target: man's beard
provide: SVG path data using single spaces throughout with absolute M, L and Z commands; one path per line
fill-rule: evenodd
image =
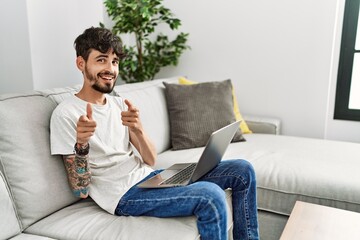
M 92 86 L 93 89 L 99 92 L 104 93 L 111 93 L 115 85 L 117 78 L 116 80 L 116 75 L 108 71 L 101 72 L 96 75 L 91 74 L 88 70 L 86 66 L 85 69 L 85 75 L 91 82 L 95 82 Z M 114 77 L 113 84 L 109 83 L 106 83 L 103 87 L 101 84 L 99 78 L 101 78 L 101 75 L 110 75 Z

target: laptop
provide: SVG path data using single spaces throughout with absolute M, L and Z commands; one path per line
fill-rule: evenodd
M 175 164 L 166 169 L 160 173 L 154 176 L 139 184 L 138 187 L 143 188 L 164 188 L 180 186 L 184 186 L 197 181 L 199 179 L 215 167 L 216 167 L 221 160 L 226 150 L 237 130 L 241 121 L 237 121 L 217 130 L 211 134 L 202 154 L 197 163 L 183 163 Z

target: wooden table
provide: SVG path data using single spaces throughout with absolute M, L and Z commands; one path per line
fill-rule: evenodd
M 297 201 L 281 236 L 280 240 L 347 240 L 360 240 L 360 213 L 343 210 L 324 206 Z

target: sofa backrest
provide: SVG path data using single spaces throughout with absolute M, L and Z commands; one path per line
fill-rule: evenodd
M 158 153 L 165 151 L 171 147 L 170 136 L 170 127 L 165 94 L 165 88 L 162 82 L 177 83 L 179 77 L 173 77 L 138 83 L 119 85 L 114 88 L 114 94 L 120 96 L 125 99 L 129 99 L 139 110 L 142 123 L 145 130 L 155 145 Z
M 23 94 L 10 94 L 0 95 L 0 170 L 6 179 L 6 183 L 14 203 L 21 231 L 33 223 L 46 216 L 78 200 L 72 194 L 68 185 L 67 176 L 60 156 L 50 156 L 50 117 L 57 104 L 67 97 L 79 90 L 79 86 L 71 88 L 50 89 L 42 91 L 35 91 Z M 141 83 L 119 85 L 115 87 L 114 94 L 130 100 L 139 108 L 143 125 L 148 134 L 155 144 L 159 153 L 170 148 L 170 130 L 163 81 L 170 82 L 177 82 L 178 77 L 162 79 Z M 19 229 L 10 229 L 10 232 L 17 232 Z
M 1 171 L 0 174 L 0 211 L 1 215 L 0 220 L 0 239 L 7 239 L 20 233 L 21 231 L 20 226 L 17 219 L 15 210 L 12 199 L 11 198 L 11 194 L 5 180 L 3 175 Z
M 22 230 L 36 221 L 76 201 L 69 188 L 65 170 L 60 156 L 56 157 L 50 155 L 50 137 L 49 125 L 52 112 L 56 105 L 53 101 L 36 92 L 32 92 L 27 94 L 1 95 L 0 98 L 0 170 L 4 175 L 13 199 Z

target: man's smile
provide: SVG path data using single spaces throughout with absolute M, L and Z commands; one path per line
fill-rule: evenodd
M 115 79 L 115 75 L 111 73 L 107 72 L 108 73 L 99 73 L 98 76 L 104 80 L 109 81 L 113 80 Z

